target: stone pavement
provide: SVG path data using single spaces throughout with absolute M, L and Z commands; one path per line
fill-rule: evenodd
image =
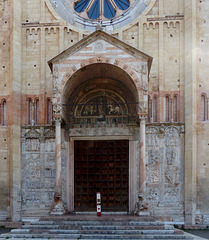
M 206 239 L 208 240 L 209 238 L 209 231 L 207 230 L 186 230 L 186 232 L 184 232 L 186 236 L 193 236 L 194 238 L 194 240 L 206 240 Z

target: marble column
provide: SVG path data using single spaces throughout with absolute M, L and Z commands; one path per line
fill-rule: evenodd
M 140 136 L 139 151 L 140 156 L 139 163 L 139 190 L 138 201 L 136 204 L 136 208 L 135 213 L 138 215 L 150 215 L 149 210 L 149 205 L 146 199 L 146 134 L 145 130 L 146 120 L 146 116 L 140 116 Z
M 61 193 L 61 123 L 60 121 L 56 121 L 56 152 L 55 150 L 56 154 L 56 192 Z
M 66 212 L 65 211 L 62 199 L 62 184 L 61 160 L 61 122 L 60 120 L 56 120 L 56 184 L 55 189 L 54 200 L 50 213 L 52 215 L 62 215 Z
M 140 152 L 139 169 L 139 193 L 144 195 L 145 197 L 146 195 L 146 148 L 145 135 L 145 131 L 146 117 L 142 116 L 144 117 L 140 117 L 140 147 L 139 145 Z

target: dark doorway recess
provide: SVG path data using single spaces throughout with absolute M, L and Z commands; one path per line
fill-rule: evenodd
M 101 191 L 102 197 L 102 211 L 106 211 L 117 212 L 124 211 L 128 212 L 129 188 L 129 140 L 119 140 L 103 141 L 97 140 L 95 141 L 75 141 L 75 169 L 74 167 L 75 180 L 74 184 L 75 190 L 74 200 L 75 206 L 75 211 L 96 211 L 96 193 Z

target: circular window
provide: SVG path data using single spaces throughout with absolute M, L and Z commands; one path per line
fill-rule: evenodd
M 53 7 L 56 11 L 64 20 L 73 25 L 90 31 L 94 31 L 99 23 L 103 28 L 104 30 L 108 31 L 112 31 L 129 23 L 139 16 L 145 9 L 153 0 L 73 0 L 49 0 Z
M 127 0 L 80 0 L 74 4 L 74 10 L 78 13 L 86 12 L 87 15 L 89 19 L 95 20 L 97 19 L 101 21 L 101 20 L 112 19 L 117 16 L 116 13 L 121 13 L 121 11 L 123 11 L 127 10 L 130 6 L 130 2 Z

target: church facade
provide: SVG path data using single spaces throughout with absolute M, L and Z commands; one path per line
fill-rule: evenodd
M 96 192 L 102 192 L 102 211 L 109 213 L 148 214 L 162 220 L 191 225 L 209 225 L 208 177 L 209 167 L 209 128 L 208 103 L 209 87 L 207 83 L 209 46 L 208 40 L 209 22 L 209 3 L 205 0 L 115 0 L 109 1 L 89 0 L 73 1 L 55 0 L 30 1 L 0 0 L 1 31 L 0 40 L 1 63 L 0 74 L 0 132 L 1 136 L 0 153 L 0 220 L 20 221 L 25 218 L 80 212 L 88 213 L 96 211 Z

